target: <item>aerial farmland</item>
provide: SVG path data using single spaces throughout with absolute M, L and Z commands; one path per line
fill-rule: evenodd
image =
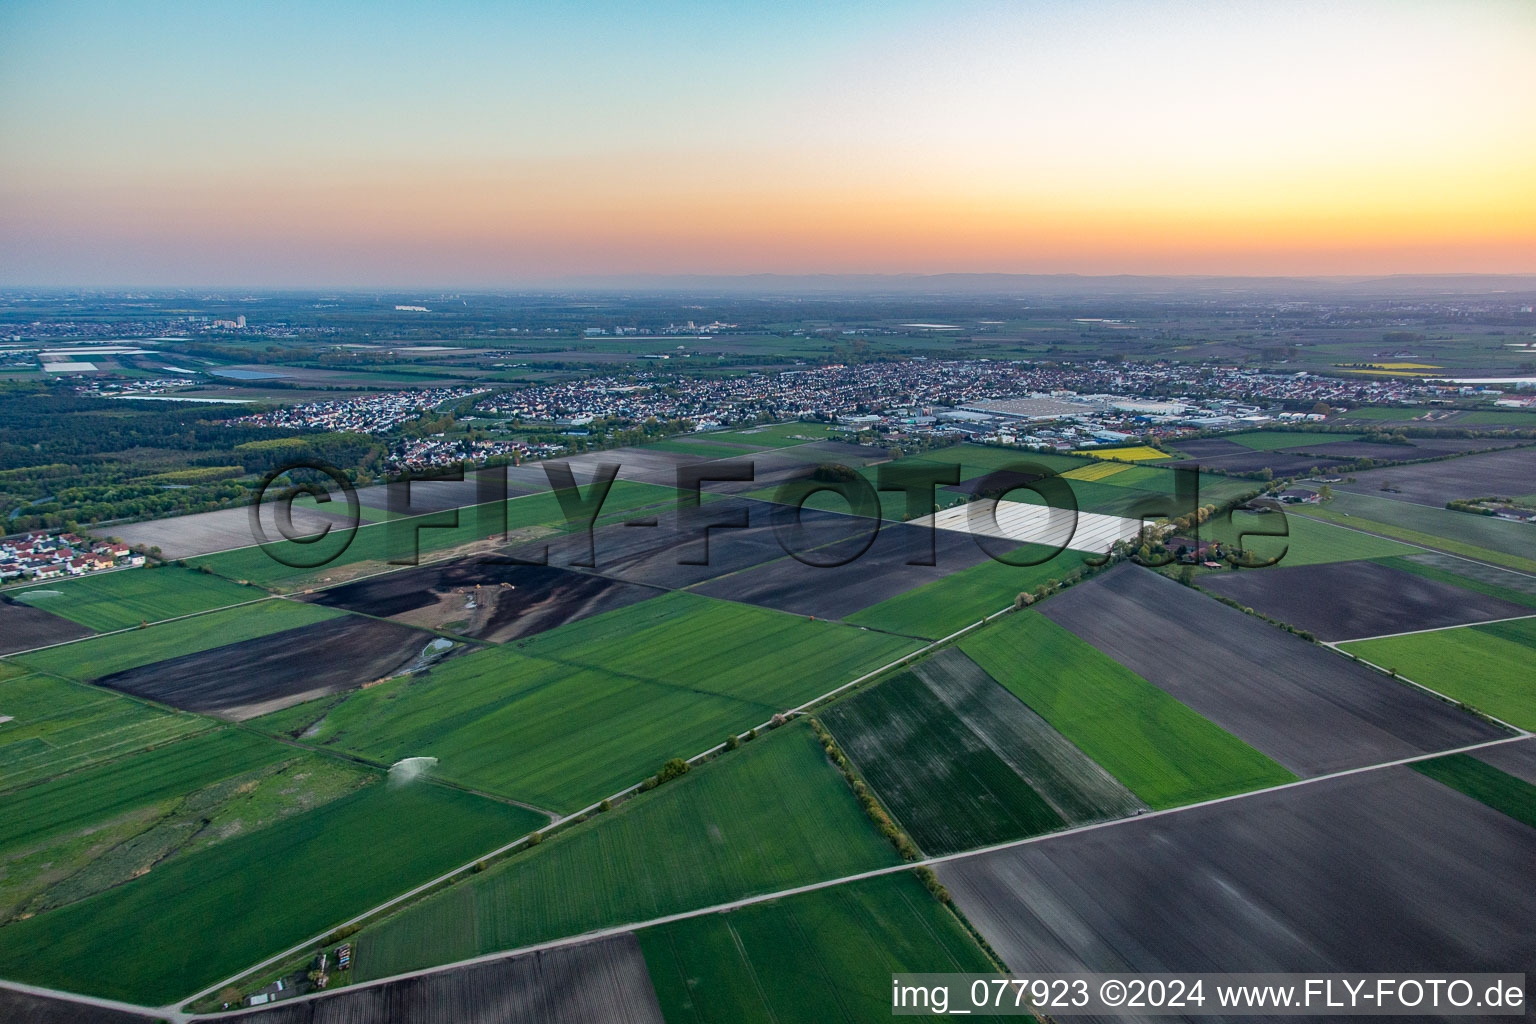
M 0 1024 L 882 1024 L 886 1022 L 1531 1021 L 1536 971 L 1536 0 L 495 3 L 20 2 L 0 3 Z
M 0 1015 L 35 1021 L 232 1019 L 254 1024 L 552 1021 L 883 1021 L 895 973 L 1509 970 L 1534 962 L 1526 866 L 1536 857 L 1535 524 L 1455 504 L 1496 494 L 1536 448 L 1518 433 L 1390 438 L 1358 421 L 1217 430 L 1146 444 L 1028 446 L 996 439 L 912 443 L 821 421 L 787 420 L 664 435 L 411 484 L 362 483 L 350 501 L 296 498 L 287 514 L 232 508 L 100 527 L 145 550 L 146 566 L 4 585 L 0 598 Z

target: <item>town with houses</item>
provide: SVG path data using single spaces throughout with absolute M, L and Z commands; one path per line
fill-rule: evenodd
M 0 539 L 0 580 L 11 582 L 23 580 L 44 580 L 81 575 L 115 569 L 145 565 L 145 556 L 120 543 L 80 536 L 73 533 L 34 533 Z
M 234 422 L 255 426 L 375 434 L 383 434 L 429 410 L 484 393 L 490 389 L 483 388 L 437 388 L 379 393 L 349 399 L 329 400 L 285 407 L 237 418 Z
M 835 424 L 851 433 L 872 432 L 885 443 L 967 440 L 1066 451 L 1290 422 L 1320 422 L 1360 405 L 1393 405 L 1413 409 L 1406 415 L 1431 427 L 1452 403 L 1492 396 L 1495 407 L 1536 408 L 1536 397 L 1473 384 L 1397 378 L 1347 378 L 1308 373 L 1281 374 L 1219 365 L 1099 362 L 1065 366 L 994 360 L 915 360 L 794 367 L 776 372 L 717 377 L 649 372 L 610 375 L 504 390 L 481 386 L 402 390 L 294 405 L 239 417 L 233 422 L 303 431 L 346 431 L 383 436 L 429 412 L 469 399 L 478 399 L 461 421 L 476 428 L 471 437 L 442 433 L 394 438 L 388 460 L 394 470 L 415 470 L 489 460 L 543 458 L 600 442 L 592 428 L 649 422 L 688 422 L 698 432 L 768 420 L 803 419 Z M 523 436 L 496 437 L 497 430 L 526 432 L 535 428 L 584 441 L 568 444 Z

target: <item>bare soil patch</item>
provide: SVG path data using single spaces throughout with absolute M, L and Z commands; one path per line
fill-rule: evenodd
M 1460 457 L 1443 461 L 1406 466 L 1392 466 L 1356 473 L 1354 482 L 1335 484 L 1335 489 L 1442 507 L 1450 500 L 1495 495 L 1511 496 L 1531 493 L 1536 475 L 1536 447 L 1526 447 Z M 1387 490 L 1381 489 L 1384 483 L 1391 487 Z
M 1145 569 L 1126 565 L 1042 603 L 1041 613 L 1300 776 L 1311 776 L 1462 746 L 1506 735 L 1501 729 L 1385 675 Z
M 1199 586 L 1235 600 L 1271 618 L 1302 628 L 1327 641 L 1346 640 L 1484 621 L 1530 614 L 1532 609 L 1366 560 L 1250 571 L 1209 574 L 1201 578 Z
M 211 714 L 234 720 L 245 720 L 319 697 L 361 686 L 406 670 L 422 659 L 427 645 L 439 638 L 408 627 L 358 616 L 341 617 L 139 667 L 93 680 L 98 684 L 185 710 Z
M 496 556 L 479 556 L 465 560 L 431 565 L 372 577 L 322 591 L 305 598 L 310 602 L 340 608 L 424 628 L 438 629 L 500 643 L 541 632 L 564 624 L 648 599 L 659 592 L 650 588 L 555 566 L 513 564 Z
M 94 635 L 94 630 L 0 593 L 0 654 L 8 654 Z
M 1529 885 L 1529 866 L 1536 857 L 1536 830 L 1402 766 L 1288 789 L 965 859 L 941 866 L 937 873 L 967 917 L 1014 972 L 1317 971 L 1434 971 L 1451 962 L 1468 971 L 1520 971 L 1536 960 L 1536 890 Z

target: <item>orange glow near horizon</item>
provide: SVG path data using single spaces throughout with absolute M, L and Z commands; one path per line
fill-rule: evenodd
M 496 284 L 594 274 L 917 273 L 969 272 L 1342 275 L 1429 272 L 1536 273 L 1536 134 L 1529 129 L 1536 91 L 1536 14 L 1517 1 L 1381 0 L 1287 6 L 1201 3 L 1039 2 L 1000 6 L 898 4 L 883 21 L 852 14 L 830 25 L 819 61 L 798 56 L 806 41 L 720 43 L 745 49 L 694 69 L 646 66 L 644 54 L 566 69 L 553 49 L 546 70 L 443 63 L 464 81 L 395 95 L 371 67 L 319 71 L 307 63 L 296 74 L 341 76 L 353 92 L 289 92 L 275 70 L 244 69 L 268 89 L 205 99 L 184 79 L 144 87 L 138 120 L 127 120 L 111 78 L 179 72 L 108 66 L 96 94 L 77 78 L 49 93 L 45 68 L 24 63 L 0 74 L 7 98 L 0 127 L 16 144 L 0 155 L 0 283 L 78 282 L 427 283 Z

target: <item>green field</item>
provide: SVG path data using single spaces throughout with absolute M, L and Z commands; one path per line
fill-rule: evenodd
M 122 570 L 49 583 L 7 592 L 14 599 L 102 632 L 111 631 L 263 598 L 264 592 L 187 568 L 168 566 Z
M 1523 619 L 1484 625 L 1458 627 L 1394 637 L 1340 643 L 1339 649 L 1357 656 L 1525 729 L 1536 729 L 1536 675 L 1530 668 L 1536 657 L 1536 619 Z
M 1413 769 L 1469 796 L 1531 827 L 1536 829 L 1536 786 L 1467 754 L 1458 754 L 1414 763 Z
M 255 832 L 176 858 L 127 883 L 77 903 L 0 928 L 0 973 L 10 979 L 151 1005 L 170 1003 L 458 865 L 544 822 L 530 811 L 422 782 L 397 785 L 380 780 L 314 811 L 295 815 Z
M 902 634 L 938 639 L 1011 605 L 1019 592 L 1031 590 L 1051 579 L 1066 579 L 1082 569 L 1084 553 L 1067 550 L 1035 566 L 1014 566 L 990 560 L 954 573 L 863 609 L 845 618 L 846 622 Z M 1032 550 L 1038 556 L 1051 550 L 1037 545 L 1027 545 L 1009 555 L 1017 558 Z
M 1360 440 L 1364 435 L 1356 433 L 1336 433 L 1289 431 L 1252 431 L 1243 433 L 1221 436 L 1220 440 L 1233 442 L 1255 451 L 1269 451 L 1302 446 L 1321 446 L 1331 443 Z
M 547 632 L 505 648 L 489 648 L 443 663 L 424 676 L 411 676 L 278 712 L 253 723 L 272 732 L 306 733 L 306 740 L 386 761 L 417 755 L 438 757 L 441 777 L 559 811 L 574 811 L 637 782 L 668 758 L 692 756 L 783 711 L 918 648 L 915 641 L 681 592 L 674 592 Z
M 1416 549 L 1393 540 L 1374 536 L 1305 517 L 1313 515 L 1317 506 L 1305 506 L 1305 511 L 1296 514 L 1264 513 L 1234 513 L 1231 519 L 1217 518 L 1200 526 L 1200 540 L 1205 541 L 1217 540 L 1226 545 L 1236 544 L 1240 533 L 1248 532 L 1242 543 L 1259 561 L 1280 556 L 1279 567 L 1286 567 L 1381 558 L 1415 553 Z M 1262 534 L 1282 530 L 1289 531 L 1282 537 L 1269 537 Z
M 1040 614 L 1026 611 L 1010 615 L 959 642 L 961 649 L 1151 807 L 1169 807 L 1293 781 L 1293 774 Z
M 668 439 L 646 443 L 642 447 L 646 450 L 721 459 L 747 457 L 770 450 L 770 447 L 759 447 L 740 440 L 728 440 L 720 439 L 716 444 L 706 444 L 677 439 Z
M 641 931 L 637 934 L 664 1015 L 669 1024 L 785 1024 L 796 1021 L 860 1024 L 891 1020 L 891 974 L 899 972 L 991 973 L 997 970 L 952 912 L 936 900 L 911 873 L 901 872 Z
M 1089 458 L 1028 451 L 1011 448 L 966 444 L 934 449 L 912 457 L 920 462 L 940 464 L 958 464 L 961 468 L 961 482 L 971 480 L 1000 469 L 1010 468 L 1021 463 L 1033 463 L 1060 473 L 1093 463 Z
M 212 612 L 114 635 L 92 638 L 21 656 L 13 660 L 29 668 L 79 680 L 93 679 L 181 655 L 198 652 L 333 618 L 345 613 L 315 605 L 274 599 L 247 606 Z
M 1402 408 L 1380 407 L 1360 407 L 1351 409 L 1338 418 L 1345 420 L 1360 419 L 1378 421 L 1397 421 L 1406 422 L 1424 414 L 1427 410 L 1422 407 L 1406 407 Z
M 909 670 L 821 713 L 820 717 L 895 818 L 925 853 L 936 856 L 1063 828 L 1065 822 L 1033 788 L 945 704 L 939 701 L 921 679 Z
M 374 978 L 623 923 L 634 922 L 895 863 L 896 854 L 871 826 L 840 774 L 830 765 L 807 725 L 794 724 L 773 732 L 516 856 L 364 930 L 355 940 L 358 979 Z
M 1180 503 L 1177 499 L 1178 478 L 1174 474 L 1192 472 L 1175 468 L 1160 468 L 1144 465 L 1125 464 L 1128 468 L 1123 472 L 1094 479 L 1068 478 L 1079 511 L 1136 518 L 1144 513 L 1177 517 L 1192 511 L 1195 505 L 1219 504 L 1256 490 L 1262 485 L 1255 481 L 1207 473 L 1199 474 L 1196 501 Z M 1010 500 L 1033 500 L 1026 491 L 1018 491 Z
M 1371 495 L 1336 492 L 1333 500 L 1319 506 L 1308 506 L 1304 514 L 1396 538 L 1407 543 L 1452 553 L 1529 573 L 1536 573 L 1536 558 L 1532 556 L 1531 525 L 1484 516 L 1469 514 Z
M 428 555 L 500 535 L 501 525 L 486 506 L 475 506 L 360 526 L 347 547 L 323 566 L 311 568 L 289 566 L 273 554 L 292 562 L 314 561 L 317 553 L 304 544 L 280 540 L 267 549 L 255 546 L 190 559 L 191 563 L 228 578 L 287 590 L 330 578 L 341 579 L 372 571 L 384 571 L 393 567 L 389 560 Z M 505 504 L 507 532 L 540 528 L 552 533 L 568 527 L 554 491 L 544 491 L 507 500 Z M 650 505 L 674 502 L 677 492 L 672 488 L 619 480 L 613 484 L 601 509 L 604 516 Z M 452 523 L 457 511 L 457 526 L 439 525 Z M 328 539 L 319 544 L 334 546 Z
M 213 727 L 213 722 L 201 716 L 161 709 L 118 694 L 46 676 L 26 673 L 18 666 L 0 663 L 0 714 L 14 719 L 0 724 L 0 793 L 58 774 L 78 769 Z
M 752 445 L 764 448 L 785 447 L 806 443 L 805 438 L 818 439 L 850 439 L 854 436 L 847 431 L 822 423 L 792 421 L 734 430 L 711 431 L 689 435 L 702 439 Z
M 6 815 L 0 821 L 0 923 L 25 915 L 48 913 L 128 882 L 148 868 L 162 869 L 170 860 L 259 830 L 292 815 L 324 805 L 373 780 L 373 775 L 357 765 L 309 754 L 242 731 L 225 728 L 55 777 L 6 795 Z

